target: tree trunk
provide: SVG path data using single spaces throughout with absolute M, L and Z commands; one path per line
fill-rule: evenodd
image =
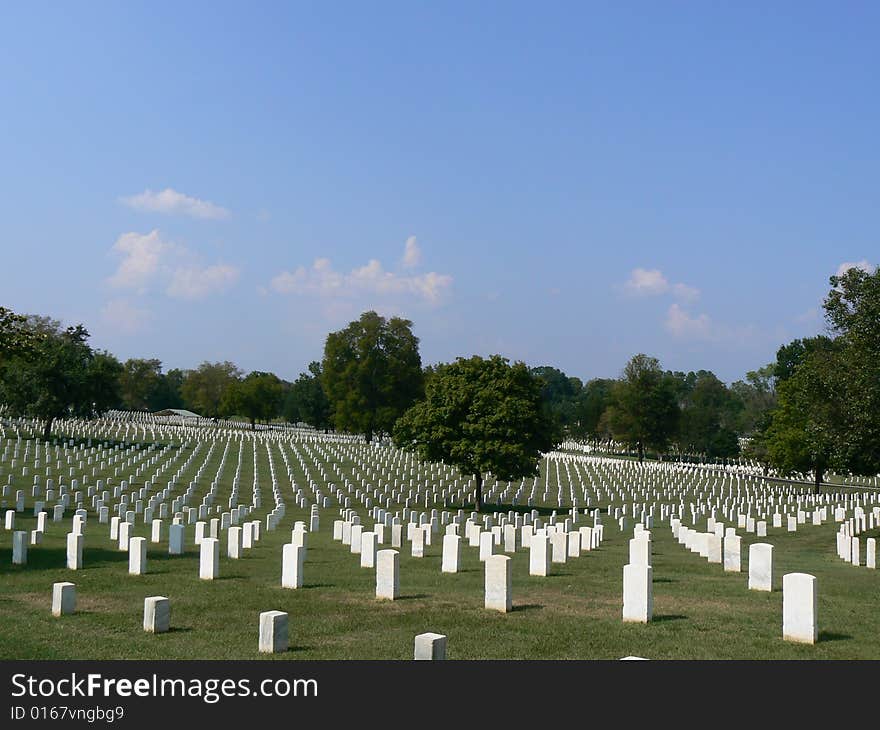
M 639 461 L 642 462 L 644 461 L 644 446 L 641 440 L 638 443 L 638 451 Z
M 483 478 L 481 473 L 475 473 L 474 476 L 477 482 L 476 486 L 475 495 L 475 511 L 480 512 L 482 509 L 482 490 Z
M 821 486 L 820 486 L 824 476 L 824 469 L 816 467 L 815 472 L 815 489 L 814 494 L 818 495 L 820 494 Z
M 51 436 L 51 431 L 54 420 L 53 416 L 46 419 L 43 431 L 43 441 L 44 443 L 48 442 Z
M 252 417 L 250 420 L 251 424 L 251 427 L 252 431 L 255 431 L 255 418 Z
M 368 429 L 365 433 L 365 439 L 366 443 L 370 443 L 372 441 L 373 435 L 372 429 Z

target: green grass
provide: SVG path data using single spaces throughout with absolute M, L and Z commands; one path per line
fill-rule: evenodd
M 188 552 L 182 556 L 167 556 L 167 542 L 148 546 L 148 575 L 129 576 L 127 555 L 109 540 L 109 528 L 90 513 L 86 533 L 83 571 L 68 571 L 65 567 L 65 538 L 73 512 L 68 512 L 63 523 L 48 522 L 42 545 L 29 547 L 27 566 L 11 565 L 11 532 L 0 530 L 0 659 L 411 659 L 414 635 L 430 630 L 449 636 L 449 659 L 614 659 L 633 654 L 654 659 L 733 659 L 880 658 L 880 572 L 854 567 L 836 558 L 835 523 L 799 526 L 797 534 L 770 528 L 766 539 L 743 532 L 743 568 L 747 567 L 748 543 L 765 541 L 774 544 L 774 592 L 764 593 L 747 590 L 747 573 L 727 573 L 676 543 L 667 524 L 657 522 L 653 531 L 654 619 L 649 625 L 622 624 L 622 576 L 630 534 L 620 534 L 613 519 L 605 519 L 605 540 L 600 548 L 553 568 L 553 575 L 543 578 L 528 576 L 528 550 L 513 555 L 513 613 L 500 614 L 483 609 L 483 568 L 474 549 L 462 544 L 461 573 L 454 575 L 440 573 L 441 536 L 436 534 L 423 559 L 410 557 L 407 542 L 401 552 L 400 599 L 392 603 L 375 600 L 375 571 L 359 568 L 359 557 L 331 538 L 338 505 L 321 511 L 321 530 L 310 536 L 303 589 L 288 590 L 280 588 L 281 552 L 295 520 L 308 518 L 286 494 L 288 512 L 279 530 L 267 533 L 239 562 L 225 558 L 225 538 L 221 539 L 220 580 L 200 581 L 192 527 L 187 527 Z M 794 571 L 818 576 L 819 643 L 810 647 L 782 641 L 782 575 Z M 257 653 L 258 613 L 275 609 L 290 612 L 290 652 L 268 657 Z M 156 637 L 142 631 L 143 599 L 154 594 L 171 598 L 173 631 Z M 52 583 L 68 580 L 77 584 L 77 613 L 55 619 L 50 612 Z M 246 448 L 242 468 L 242 501 L 247 501 L 253 468 Z M 225 503 L 234 470 L 234 459 L 226 466 L 218 503 Z M 16 529 L 34 529 L 29 498 L 27 511 L 16 516 Z M 270 499 L 265 451 L 260 456 L 264 504 Z M 212 477 L 223 449 L 218 448 L 204 474 Z M 150 537 L 140 518 L 134 534 Z M 365 509 L 360 511 L 364 525 L 372 526 Z

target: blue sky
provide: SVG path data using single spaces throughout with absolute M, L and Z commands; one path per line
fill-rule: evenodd
M 0 305 L 86 324 L 94 345 L 126 357 L 159 357 L 169 369 L 222 358 L 292 379 L 322 353 L 324 337 L 368 309 L 412 318 L 425 363 L 494 352 L 535 365 L 552 364 L 582 378 L 617 376 L 630 355 L 646 351 L 670 369 L 711 369 L 728 382 L 773 359 L 779 344 L 822 331 L 821 305 L 830 277 L 844 263 L 874 266 L 880 259 L 877 220 L 880 198 L 879 4 L 873 3 L 626 3 L 620 2 L 28 3 L 0 7 Z

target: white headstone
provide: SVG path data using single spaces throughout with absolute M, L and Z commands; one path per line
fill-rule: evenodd
M 275 610 L 260 613 L 259 636 L 259 653 L 282 653 L 287 651 L 289 646 L 288 623 L 288 613 Z
M 200 554 L 199 577 L 203 580 L 215 580 L 219 575 L 219 540 L 216 538 L 203 538 L 200 545 Z
M 382 599 L 395 600 L 399 594 L 399 552 L 392 549 L 385 549 L 377 552 L 376 563 L 376 599 Z
M 783 576 L 783 638 L 788 641 L 813 644 L 818 640 L 817 619 L 817 581 L 814 576 L 803 573 L 791 573 Z
M 623 578 L 623 622 L 649 623 L 652 617 L 653 602 L 652 581 L 652 567 L 643 563 L 624 565 Z
M 512 607 L 512 562 L 510 557 L 505 555 L 490 555 L 485 562 L 485 608 L 502 612 L 510 612 Z
M 749 573 L 748 588 L 752 590 L 768 591 L 772 591 L 773 546 L 765 543 L 752 543 L 749 548 Z
M 447 636 L 430 632 L 417 635 L 415 638 L 414 653 L 414 660 L 445 660 L 446 656 Z
M 285 588 L 297 589 L 302 587 L 303 583 L 303 565 L 305 548 L 292 544 L 284 544 L 282 552 L 282 587 Z
M 143 627 L 145 632 L 152 633 L 163 633 L 169 631 L 170 625 L 170 601 L 167 597 L 161 596 L 146 597 L 144 603 L 144 610 Z
M 75 612 L 76 604 L 76 591 L 75 584 L 71 582 L 57 582 L 53 584 L 52 613 L 56 617 Z

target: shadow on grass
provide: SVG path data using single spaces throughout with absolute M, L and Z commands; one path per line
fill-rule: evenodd
M 669 615 L 656 615 L 652 616 L 651 622 L 655 623 L 659 623 L 672 621 L 683 620 L 687 620 L 689 617 L 682 615 L 667 614 Z
M 38 546 L 29 546 L 26 565 L 20 566 L 13 566 L 10 562 L 0 567 L 0 575 L 36 569 L 47 569 L 51 570 L 66 569 L 67 565 L 67 559 L 66 548 L 42 548 Z M 129 563 L 129 552 L 112 550 L 101 548 L 86 548 L 83 552 L 83 569 L 114 563 Z
M 674 583 L 678 582 L 677 580 L 668 578 L 653 578 L 652 581 L 654 583 Z
M 420 594 L 401 595 L 395 600 L 408 600 L 423 599 L 431 597 L 427 594 L 420 593 Z
M 839 633 L 824 631 L 820 631 L 818 635 L 818 642 L 834 641 L 847 640 L 854 638 L 851 635 Z
M 314 584 L 305 584 L 300 588 L 305 589 L 312 589 L 329 588 L 333 588 L 338 587 L 334 584 L 316 583 Z
M 516 612 L 536 610 L 541 610 L 545 607 L 540 604 L 518 604 L 511 607 L 511 612 Z

